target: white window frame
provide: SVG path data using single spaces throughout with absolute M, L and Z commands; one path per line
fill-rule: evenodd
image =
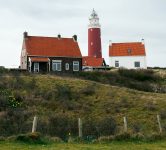
M 117 59 L 115 62 L 115 67 L 118 68 L 119 68 L 119 61 Z M 117 66 L 116 67 L 116 65 L 117 65 Z
M 73 71 L 79 71 L 79 65 L 79 61 L 73 61 Z M 78 69 L 75 69 L 75 65 L 76 67 L 77 65 Z
M 70 69 L 69 63 L 66 63 L 65 65 L 65 69 L 68 70 Z
M 62 71 L 62 60 L 52 60 L 52 71 L 58 71 Z M 60 68 L 58 70 L 58 66 L 60 63 Z M 55 64 L 55 70 L 54 69 L 53 65 L 54 66 Z
M 39 72 L 39 62 L 34 62 L 34 72 Z

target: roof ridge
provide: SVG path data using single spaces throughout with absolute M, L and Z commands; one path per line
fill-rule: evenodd
M 58 40 L 58 37 L 55 37 L 51 36 L 53 37 L 49 36 L 51 37 L 47 36 L 29 36 L 29 35 L 26 37 L 30 37 L 41 38 L 57 38 Z M 62 37 L 59 39 L 73 39 L 73 37 L 69 38 L 70 37 Z
M 121 43 L 116 42 L 118 43 L 111 43 L 114 44 L 129 44 L 133 43 L 131 44 L 138 43 L 143 43 L 141 42 L 122 42 L 124 43 L 120 42 Z

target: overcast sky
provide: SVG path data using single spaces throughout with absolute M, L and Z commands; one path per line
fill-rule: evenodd
M 148 66 L 155 66 L 166 67 L 166 0 L 0 0 L 0 66 L 11 67 L 18 67 L 20 62 L 20 56 L 23 38 L 23 32 L 27 31 L 29 35 L 44 36 L 56 36 L 60 33 L 64 37 L 71 37 L 76 33 L 78 36 L 78 40 L 82 55 L 87 55 L 88 51 L 88 40 L 87 33 L 89 20 L 88 20 L 93 8 L 95 9 L 98 14 L 100 19 L 102 44 L 102 53 L 108 64 L 108 50 L 109 40 L 116 42 L 139 42 L 143 37 L 145 40 Z

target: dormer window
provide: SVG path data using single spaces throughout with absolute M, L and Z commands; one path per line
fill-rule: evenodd
M 129 50 L 127 51 L 129 55 L 131 54 L 132 50 L 131 49 L 127 49 Z

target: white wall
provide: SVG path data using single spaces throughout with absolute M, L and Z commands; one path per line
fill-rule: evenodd
M 123 67 L 129 69 L 136 69 L 134 65 L 134 62 L 140 62 L 140 68 L 145 69 L 147 68 L 146 57 L 147 56 L 115 56 L 113 57 L 109 57 L 109 63 L 110 67 L 115 67 L 115 61 L 119 61 L 119 67 Z

